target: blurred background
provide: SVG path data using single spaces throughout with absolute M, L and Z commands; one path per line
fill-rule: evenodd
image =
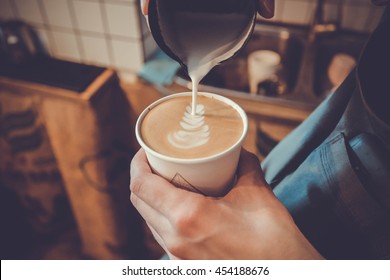
M 163 253 L 138 215 L 129 202 L 129 164 L 138 147 L 134 137 L 134 122 L 144 108 L 158 98 L 171 93 L 190 90 L 189 78 L 178 64 L 162 54 L 149 31 L 137 0 L 0 0 L 0 156 L 1 242 L 0 253 L 2 259 L 151 259 L 160 258 Z M 383 8 L 373 6 L 369 0 L 276 0 L 275 18 L 267 21 L 259 17 L 252 37 L 240 54 L 212 70 L 202 83 L 200 90 L 215 92 L 233 99 L 246 110 L 250 121 L 250 131 L 244 146 L 263 159 L 275 145 L 306 118 L 324 98 L 333 92 L 355 65 L 366 40 L 379 21 Z M 258 74 L 262 66 L 254 64 L 260 55 L 259 51 L 268 51 L 278 56 L 273 74 L 260 79 Z
M 15 19 L 20 19 L 32 25 L 37 32 L 47 48 L 50 54 L 56 57 L 84 63 L 90 63 L 105 66 L 112 66 L 122 73 L 135 73 L 141 69 L 145 61 L 153 55 L 157 47 L 147 28 L 146 22 L 140 12 L 138 0 L 0 0 L 0 19 L 4 20 Z M 324 17 L 328 22 L 336 19 L 339 2 L 343 3 L 343 12 L 342 27 L 346 29 L 364 32 L 370 32 L 375 28 L 383 9 L 372 5 L 368 0 L 329 0 L 324 2 Z M 308 25 L 312 19 L 316 4 L 316 0 L 278 0 L 276 4 L 276 10 L 275 17 L 269 21 L 304 25 Z

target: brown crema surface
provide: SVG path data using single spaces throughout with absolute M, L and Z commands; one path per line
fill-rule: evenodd
M 181 124 L 184 115 L 188 106 L 191 106 L 192 96 L 182 96 L 166 100 L 150 110 L 141 123 L 141 136 L 146 145 L 158 153 L 168 156 L 183 159 L 193 159 L 206 157 L 220 153 L 234 145 L 240 138 L 243 132 L 244 127 L 242 119 L 237 110 L 231 106 L 215 98 L 198 95 L 197 101 L 199 105 L 204 105 L 204 113 L 203 126 L 208 126 L 208 138 L 206 143 L 196 147 L 188 148 L 178 148 L 173 146 L 168 139 L 168 135 L 173 134 L 179 131 L 183 131 Z

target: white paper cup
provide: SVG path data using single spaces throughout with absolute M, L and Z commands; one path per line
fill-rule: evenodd
M 248 120 L 246 114 L 242 108 L 230 99 L 222 96 L 210 93 L 198 93 L 200 95 L 217 99 L 233 107 L 240 114 L 243 124 L 243 132 L 239 139 L 230 147 L 224 151 L 207 157 L 190 159 L 177 158 L 164 155 L 157 152 L 146 145 L 141 136 L 140 127 L 143 120 L 148 113 L 157 105 L 169 99 L 181 96 L 191 96 L 192 92 L 187 92 L 172 95 L 162 98 L 153 103 L 144 110 L 139 117 L 136 124 L 136 136 L 139 143 L 146 153 L 148 161 L 153 171 L 178 187 L 203 194 L 209 196 L 222 196 L 226 194 L 234 183 L 242 143 L 246 136 L 248 129 Z

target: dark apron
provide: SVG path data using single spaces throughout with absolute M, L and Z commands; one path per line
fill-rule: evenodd
M 388 7 L 380 24 L 371 36 L 361 56 L 357 67 L 337 90 L 315 110 L 313 114 L 279 144 L 275 147 L 262 164 L 267 181 L 273 188 L 276 195 L 289 210 L 300 229 L 317 250 L 326 258 L 333 259 L 390 259 L 390 85 L 390 11 Z

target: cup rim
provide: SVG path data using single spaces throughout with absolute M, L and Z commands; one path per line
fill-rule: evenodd
M 140 127 L 141 124 L 146 115 L 155 107 L 161 103 L 173 98 L 183 96 L 191 96 L 193 92 L 180 92 L 182 93 L 177 93 L 166 96 L 157 100 L 144 109 L 137 119 L 135 130 L 136 137 L 138 142 L 145 151 L 150 154 L 156 157 L 166 161 L 174 163 L 187 164 L 193 164 L 205 162 L 218 159 L 229 153 L 236 148 L 241 145 L 245 138 L 247 134 L 249 125 L 247 116 L 244 110 L 237 103 L 230 99 L 226 97 L 217 94 L 206 92 L 198 92 L 198 96 L 204 96 L 214 98 L 228 104 L 234 108 L 240 115 L 243 122 L 243 130 L 241 135 L 239 139 L 231 146 L 226 150 L 206 157 L 194 158 L 186 159 L 188 158 L 178 158 L 170 156 L 165 155 L 158 152 L 149 147 L 143 140 L 141 136 Z

